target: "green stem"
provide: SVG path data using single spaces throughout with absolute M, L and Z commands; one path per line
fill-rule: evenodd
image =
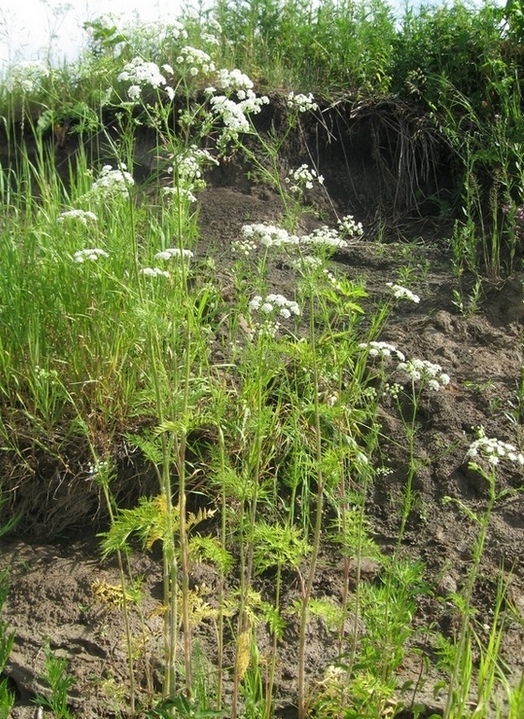
M 132 637 L 126 589 L 127 585 L 123 562 L 122 553 L 118 550 L 116 550 L 120 583 L 122 595 L 122 606 L 123 612 L 129 674 L 130 708 L 132 718 L 136 715 L 135 694 L 136 696 L 133 656 Z M 104 481 L 103 488 L 103 492 L 110 521 L 111 526 L 114 522 L 114 515 L 113 508 L 107 485 Z
M 273 707 L 273 699 L 274 681 L 276 668 L 278 645 L 278 631 L 274 631 L 273 634 L 272 649 L 266 695 L 265 710 L 265 719 L 270 719 Z M 279 612 L 282 577 L 282 565 L 278 564 L 277 570 L 274 607 L 277 614 Z
M 489 484 L 489 496 L 486 510 L 480 520 L 480 529 L 479 534 L 472 548 L 472 563 L 468 572 L 462 595 L 464 602 L 464 612 L 457 647 L 457 654 L 449 684 L 445 711 L 443 716 L 451 717 L 450 711 L 452 710 L 456 687 L 463 679 L 461 672 L 463 665 L 463 659 L 469 650 L 471 606 L 475 582 L 477 578 L 484 550 L 488 528 L 497 498 L 495 486 L 495 479 L 494 470 L 488 475 L 483 473 Z
M 324 498 L 324 481 L 322 463 L 322 440 L 320 422 L 319 391 L 319 374 L 314 321 L 315 314 L 314 309 L 314 297 L 312 292 L 310 298 L 310 340 L 313 352 L 313 370 L 315 390 L 314 395 L 314 408 L 317 478 L 316 514 L 311 555 L 307 580 L 303 590 L 300 620 L 298 654 L 298 711 L 299 719 L 305 719 L 305 653 L 306 633 L 308 614 L 308 606 L 312 591 L 320 548 L 320 543 L 322 532 L 322 521 Z
M 222 696 L 224 676 L 223 662 L 224 648 L 224 613 L 225 591 L 225 572 L 221 565 L 219 580 L 218 603 L 218 626 L 217 649 L 218 656 L 217 679 L 217 709 L 220 711 L 222 707 Z M 224 485 L 222 483 L 221 496 L 221 526 L 220 530 L 221 542 L 221 547 L 226 547 L 227 519 L 227 504 L 226 493 Z M 219 453 L 220 471 L 224 472 L 226 467 L 225 454 L 225 440 L 223 431 L 220 424 L 218 428 L 219 440 Z
M 249 592 L 251 587 L 253 567 L 254 544 L 250 535 L 248 539 L 247 552 L 244 559 L 243 539 L 245 539 L 244 522 L 245 511 L 242 502 L 241 545 L 240 549 L 241 559 L 241 578 L 239 615 L 237 627 L 237 640 L 235 660 L 235 669 L 233 693 L 232 719 L 236 719 L 238 708 L 238 703 L 240 688 L 240 677 L 238 673 L 240 645 L 239 639 L 243 637 L 249 629 L 249 619 L 246 610 L 249 598 Z M 251 531 L 256 521 L 261 464 L 262 438 L 262 431 L 257 431 L 255 435 L 254 448 L 254 460 L 250 473 L 254 489 L 250 499 L 249 514 L 249 527 Z M 264 364 L 261 357 L 257 368 L 256 393 L 256 408 L 257 418 L 262 416 L 262 373 Z

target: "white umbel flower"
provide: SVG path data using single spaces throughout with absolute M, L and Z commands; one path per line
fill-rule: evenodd
M 77 251 L 74 254 L 74 261 L 78 263 L 83 263 L 88 261 L 96 262 L 100 257 L 109 257 L 108 253 L 102 249 L 98 248 L 90 248 Z
M 512 444 L 493 438 L 489 438 L 485 436 L 484 430 L 480 427 L 478 439 L 473 442 L 469 448 L 466 456 L 472 459 L 484 458 L 492 466 L 497 466 L 503 458 L 524 467 L 524 455 Z
M 413 302 L 418 304 L 420 301 L 420 297 L 407 288 L 397 284 L 391 282 L 387 282 L 386 285 L 392 291 L 393 295 L 396 299 L 406 299 Z

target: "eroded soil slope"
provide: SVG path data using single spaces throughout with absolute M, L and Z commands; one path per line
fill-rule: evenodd
M 419 467 L 415 478 L 416 506 L 409 518 L 404 543 L 405 555 L 424 561 L 427 578 L 436 591 L 420 603 L 416 622 L 452 633 L 456 617 L 447 597 L 461 587 L 471 558 L 469 550 L 477 529 L 455 502 L 443 502 L 449 495 L 474 511 L 483 511 L 487 492 L 482 480 L 467 468 L 466 452 L 480 424 L 488 435 L 523 446 L 522 415 L 516 392 L 522 365 L 522 325 L 524 314 L 521 276 L 502 282 L 483 282 L 481 306 L 470 314 L 459 312 L 453 292 L 460 289 L 467 298 L 471 288 L 466 277 L 461 288 L 450 270 L 447 242 L 449 227 L 405 217 L 400 231 L 385 234 L 379 243 L 371 220 L 362 239 L 337 253 L 332 264 L 352 279 L 365 279 L 369 295 L 365 302 L 369 307 L 386 297 L 386 282 L 394 281 L 402 268 L 410 267 L 410 285 L 421 297 L 420 304 L 399 303 L 382 336 L 410 355 L 441 364 L 451 378 L 451 385 L 423 400 L 418 416 L 415 452 Z M 41 681 L 46 640 L 58 656 L 67 657 L 76 682 L 71 691 L 71 705 L 79 717 L 113 715 L 126 691 L 127 664 L 121 612 L 104 593 L 103 584 L 119 584 L 115 560 L 101 560 L 95 533 L 99 528 L 88 516 L 58 539 L 45 536 L 45 519 L 41 519 L 36 537 L 12 536 L 3 540 L 0 566 L 9 568 L 11 587 L 4 617 L 17 636 L 7 670 L 18 699 L 13 718 L 33 716 L 35 694 L 46 690 Z M 510 578 L 509 597 L 517 611 L 510 623 L 502 653 L 517 681 L 523 669 L 524 609 L 524 497 L 511 492 L 496 504 L 474 602 L 488 627 L 499 575 Z M 218 282 L 227 277 L 232 258 L 230 246 L 245 222 L 278 221 L 282 212 L 279 198 L 271 189 L 251 183 L 238 168 L 216 173 L 201 196 L 200 222 L 202 239 L 197 255 L 215 258 Z M 376 543 L 387 553 L 395 547 L 399 526 L 398 509 L 407 474 L 406 440 L 395 408 L 385 399 L 382 410 L 383 433 L 382 461 L 391 471 L 377 478 L 368 511 Z M 143 617 L 147 630 L 140 653 L 141 692 L 158 686 L 161 633 L 161 557 L 134 555 L 135 570 L 143 576 Z M 308 631 L 308 669 L 311 678 L 320 677 L 336 653 L 335 638 L 321 620 L 312 619 Z M 283 708 L 292 706 L 296 698 L 296 627 L 291 619 L 282 648 L 277 680 Z M 343 593 L 343 568 L 325 547 L 314 594 L 340 601 Z M 316 204 L 324 223 L 346 213 L 353 202 L 340 189 L 329 198 L 322 196 Z M 271 281 L 277 291 L 291 295 L 295 274 L 283 263 L 272 267 Z M 194 567 L 193 585 L 205 585 L 211 597 L 218 581 L 210 567 Z M 518 489 L 524 483 L 524 473 L 509 469 L 500 475 L 501 488 Z M 439 672 L 431 671 L 427 688 L 421 688 L 418 700 L 437 711 L 440 700 L 429 691 Z M 213 630 L 199 629 L 202 652 L 213 662 Z M 422 662 L 413 655 L 403 666 L 403 678 L 417 680 Z M 67 527 L 67 502 L 60 509 L 52 495 L 48 497 L 49 511 Z M 300 594 L 296 579 L 285 586 L 290 605 Z M 364 566 L 362 581 L 373 581 L 377 567 L 371 562 Z M 304 228 L 318 225 L 321 221 L 312 214 L 303 219 Z M 142 636 L 138 616 L 132 616 L 138 642 Z M 269 640 L 261 629 L 260 646 L 269 648 Z M 326 177 L 333 164 L 332 152 L 326 161 Z

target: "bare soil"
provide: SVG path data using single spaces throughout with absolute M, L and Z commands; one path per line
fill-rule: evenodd
M 410 356 L 438 362 L 452 379 L 450 386 L 424 400 L 417 419 L 416 454 L 419 466 L 415 480 L 416 508 L 410 515 L 403 548 L 407 556 L 424 561 L 426 578 L 435 591 L 420 602 L 416 619 L 421 627 L 438 627 L 449 637 L 457 618 L 448 597 L 462 587 L 471 558 L 470 550 L 477 528 L 454 503 L 442 502 L 447 495 L 480 513 L 486 502 L 486 489 L 481 478 L 467 468 L 466 452 L 478 426 L 483 425 L 487 434 L 523 447 L 522 412 L 518 412 L 516 391 L 522 365 L 523 274 L 500 281 L 483 281 L 480 306 L 468 317 L 453 304 L 453 290 L 471 291 L 472 280 L 453 278 L 449 255 L 450 224 L 433 217 L 409 216 L 409 208 L 387 226 L 392 229 L 378 243 L 373 220 L 379 197 L 362 218 L 368 230 L 362 240 L 337 253 L 332 265 L 353 279 L 366 279 L 369 307 L 386 296 L 385 282 L 394 280 L 400 267 L 412 266 L 413 288 L 422 297 L 420 304 L 399 303 L 381 338 L 393 342 Z M 0 567 L 9 567 L 10 591 L 3 617 L 17 637 L 6 671 L 18 699 L 12 719 L 25 719 L 34 714 L 34 696 L 48 691 L 42 681 L 45 643 L 49 643 L 56 655 L 66 657 L 76 683 L 70 692 L 70 704 L 77 717 L 116 716 L 120 701 L 125 697 L 128 675 L 122 614 L 103 594 L 103 583 L 118 585 L 118 570 L 115 560 L 101 560 L 96 532 L 104 523 L 98 517 L 97 489 L 79 496 L 81 508 L 71 495 L 79 483 L 64 493 L 54 472 L 48 473 L 51 483 L 33 502 L 37 505 L 19 530 L 3 540 Z M 502 654 L 513 682 L 519 680 L 524 668 L 523 640 L 524 636 L 524 496 L 511 492 L 497 504 L 474 597 L 480 625 L 489 626 L 499 576 L 509 582 L 508 599 L 516 610 L 508 624 Z M 226 276 L 232 257 L 230 246 L 245 222 L 278 222 L 282 208 L 276 193 L 248 179 L 240 162 L 213 172 L 200 199 L 201 257 L 215 257 L 218 276 Z M 381 450 L 391 474 L 377 478 L 367 510 L 377 544 L 387 553 L 395 548 L 399 527 L 398 508 L 408 470 L 405 440 L 396 410 L 385 402 L 381 412 L 385 438 Z M 137 667 L 143 693 L 158 687 L 161 638 L 161 557 L 136 553 L 132 559 L 135 571 L 143 577 L 143 617 L 148 630 Z M 317 215 L 306 216 L 304 227 L 334 220 L 334 208 L 340 216 L 362 203 L 348 182 L 345 156 L 329 147 L 317 157 L 320 171 L 326 174 L 329 195 L 311 200 Z M 293 716 L 297 675 L 296 628 L 291 621 L 280 651 L 278 686 L 282 716 Z M 336 655 L 336 638 L 320 619 L 312 619 L 308 632 L 307 657 L 310 680 L 320 677 Z M 399 679 L 417 683 L 422 672 L 427 682 L 418 686 L 417 701 L 437 713 L 442 702 L 431 691 L 439 672 L 423 669 L 421 656 L 413 652 L 404 663 Z M 341 564 L 325 546 L 314 594 L 339 601 L 344 590 Z M 291 270 L 281 264 L 272 268 L 272 284 L 282 293 L 295 282 Z M 523 473 L 506 467 L 500 474 L 500 488 L 519 490 L 524 482 Z M 217 579 L 209 567 L 194 567 L 192 585 L 206 585 L 211 596 Z M 198 631 L 202 654 L 212 664 L 213 629 Z M 141 465 L 132 457 L 122 459 L 127 482 L 139 472 Z M 361 581 L 374 581 L 377 569 L 372 561 L 365 565 Z M 290 603 L 300 595 L 297 582 L 291 577 L 286 592 Z M 140 641 L 138 616 L 133 615 L 133 632 Z M 261 631 L 261 650 L 269 649 L 269 638 Z M 23 504 L 23 487 L 18 487 L 18 501 Z M 148 492 L 147 476 L 140 491 Z M 74 505 L 75 518 L 68 515 Z

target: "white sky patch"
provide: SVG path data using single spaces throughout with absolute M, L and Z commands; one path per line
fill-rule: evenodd
M 148 22 L 159 20 L 166 22 L 173 20 L 180 14 L 181 0 L 70 0 L 61 2 L 57 0 L 0 0 L 0 72 L 9 65 L 28 60 L 49 59 L 56 65 L 65 59 L 71 61 L 77 57 L 79 50 L 86 47 L 89 36 L 82 27 L 83 23 L 109 13 L 122 20 L 131 19 L 137 14 L 141 20 Z

